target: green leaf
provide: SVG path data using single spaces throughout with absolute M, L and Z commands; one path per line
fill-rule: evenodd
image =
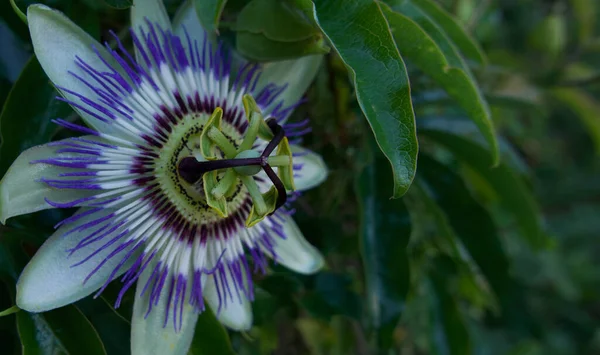
M 330 320 L 333 316 L 340 315 L 359 320 L 362 313 L 362 300 L 358 293 L 352 290 L 352 278 L 345 274 L 324 271 L 315 275 L 315 280 L 314 289 L 305 293 L 298 302 L 313 316 L 326 321 Z
M 597 15 L 596 12 L 596 8 L 597 0 L 570 0 L 574 15 L 576 19 L 575 23 L 577 23 L 579 40 L 584 43 L 591 38 L 593 34 L 596 22 Z
M 372 0 L 333 0 L 331 1 L 317 1 L 314 10 L 318 24 L 329 39 L 352 74 L 358 102 L 370 125 L 379 146 L 391 164 L 394 182 L 393 197 L 400 197 L 407 191 L 414 177 L 416 166 L 418 147 L 415 128 L 414 115 L 410 94 L 410 87 L 405 66 L 395 44 L 379 4 Z
M 498 235 L 496 227 L 490 215 L 471 195 L 461 178 L 447 167 L 427 156 L 420 154 L 418 179 L 423 182 L 425 194 L 421 197 L 434 200 L 440 207 L 453 231 L 477 266 L 487 281 L 497 298 L 505 319 L 513 324 L 526 323 L 521 321 L 520 317 L 526 317 L 527 312 L 524 308 L 524 302 L 521 296 L 520 288 L 510 274 L 510 268 L 509 261 Z
M 16 315 L 17 321 L 17 326 L 22 348 L 22 355 L 64 354 L 68 352 L 66 350 L 58 340 L 47 323 L 43 320 L 43 316 L 39 314 L 32 314 L 24 312 L 20 312 Z
M 445 258 L 439 257 L 433 261 L 434 268 L 429 274 L 430 293 L 432 329 L 431 340 L 436 354 L 445 355 L 460 355 L 472 353 L 472 347 L 469 333 L 457 302 L 451 293 L 449 282 L 450 273 L 448 271 L 449 266 L 452 262 Z
M 497 289 L 493 281 L 508 279 L 508 260 L 497 234 L 495 225 L 489 214 L 471 195 L 461 178 L 447 167 L 425 155 L 421 154 L 419 158 L 419 169 L 417 178 L 420 182 L 419 197 L 424 200 L 426 206 L 431 207 L 432 202 L 436 204 L 441 211 L 437 211 L 434 205 L 429 212 L 434 214 L 438 229 L 447 238 L 457 238 L 464 246 L 483 274 L 496 292 L 504 292 L 503 288 Z
M 477 125 L 494 153 L 493 160 L 490 165 L 497 163 L 498 159 L 498 145 L 495 134 L 488 105 L 472 75 L 458 54 L 454 53 L 452 43 L 445 43 L 449 47 L 444 52 L 430 34 L 437 33 L 438 41 L 443 41 L 445 36 L 435 28 L 424 14 L 414 7 L 411 11 L 412 18 L 393 11 L 388 6 L 382 6 L 389 23 L 397 45 L 402 55 L 411 60 L 422 70 L 439 83 L 454 100 L 466 111 L 468 115 Z M 427 33 L 419 24 L 428 25 L 429 30 Z M 449 58 L 454 58 L 451 65 Z
M 427 14 L 427 16 L 434 20 L 438 26 L 442 29 L 467 58 L 471 59 L 481 64 L 486 64 L 486 57 L 482 50 L 475 40 L 460 26 L 452 16 L 432 0 L 405 0 L 404 3 L 409 3 L 417 7 Z M 391 0 L 390 3 L 399 3 L 403 0 Z
M 537 25 L 528 35 L 528 39 L 530 46 L 538 50 L 551 57 L 550 60 L 562 55 L 568 41 L 567 26 L 567 21 L 565 17 L 562 13 L 557 12 L 550 14 L 540 22 Z
M 25 253 L 24 253 L 22 245 L 24 241 L 33 242 L 38 245 L 37 241 L 32 240 L 31 236 L 23 232 L 23 230 L 19 230 L 8 227 L 3 227 L 0 231 L 0 279 L 5 278 L 3 279 L 14 281 L 11 287 L 14 292 L 14 283 L 16 283 L 20 273 L 27 263 L 29 259 Z
M 211 355 L 215 354 L 224 355 L 236 355 L 231 345 L 228 333 L 221 323 L 219 322 L 210 308 L 208 308 L 199 316 L 196 327 L 189 354 L 194 355 Z
M 194 0 L 194 4 L 198 18 L 200 22 L 206 31 L 213 33 L 218 32 L 218 27 L 220 18 L 227 1 L 228 0 Z
M 581 121 L 586 127 L 588 132 L 594 143 L 596 154 L 600 154 L 600 120 L 598 116 L 600 112 L 600 104 L 590 95 L 584 91 L 577 88 L 566 87 L 562 88 L 555 88 L 549 91 L 551 97 L 568 107 Z
M 547 245 L 548 241 L 542 229 L 541 213 L 531 191 L 516 173 L 507 165 L 503 163 L 494 168 L 489 168 L 490 154 L 478 144 L 467 139 L 448 132 L 436 129 L 421 129 L 420 133 L 443 145 L 459 159 L 470 167 L 484 179 L 494 191 L 500 203 L 505 210 L 513 215 L 521 230 L 523 236 L 530 245 L 538 248 Z
M 439 252 L 450 257 L 456 266 L 457 272 L 460 279 L 461 293 L 468 300 L 470 304 L 481 309 L 485 309 L 498 310 L 497 301 L 492 291 L 482 285 L 478 269 L 469 257 L 465 257 L 464 248 L 452 228 L 445 213 L 432 196 L 431 187 L 425 185 L 420 173 L 418 173 L 415 182 L 408 194 L 409 197 L 407 202 L 411 215 L 413 225 L 418 225 L 423 223 L 432 224 L 436 233 L 436 238 L 432 239 L 434 248 Z M 423 219 L 424 216 L 431 217 Z
M 356 181 L 356 190 L 360 206 L 360 249 L 366 281 L 367 311 L 373 325 L 377 332 L 378 343 L 383 348 L 389 348 L 392 344 L 392 333 L 404 308 L 410 281 L 409 263 L 406 250 L 411 234 L 410 216 L 403 201 L 389 199 L 388 192 L 393 183 L 388 165 L 382 157 L 377 157 L 359 174 Z
M 281 42 L 293 42 L 306 40 L 311 38 L 320 34 L 319 30 L 310 23 L 308 21 L 300 11 L 292 7 L 288 2 L 279 0 L 251 0 L 243 9 L 240 13 L 235 28 L 236 31 L 243 31 L 255 34 L 260 34 L 270 40 Z
M 130 8 L 133 4 L 133 0 L 102 0 L 105 4 L 113 8 L 120 9 L 126 9 Z
M 261 34 L 255 34 L 247 32 L 238 32 L 236 39 L 236 47 L 237 51 L 249 59 L 260 62 L 277 61 L 290 59 L 317 54 L 325 54 L 329 52 L 329 48 L 325 44 L 324 40 L 319 36 L 315 36 L 308 39 L 294 42 L 282 42 L 270 40 Z
M 58 94 L 52 86 L 37 60 L 34 56 L 29 61 L 12 89 L 0 115 L 0 133 L 2 140 L 0 147 L 0 175 L 4 175 L 10 165 L 22 151 L 33 146 L 48 142 L 58 127 L 50 121 L 55 118 L 64 118 L 73 112 L 68 104 L 54 99 Z
M 14 83 L 17 79 L 24 66 L 31 55 L 28 49 L 28 44 L 19 37 L 18 33 L 14 30 L 0 16 L 0 38 L 2 38 L 2 46 L 0 46 L 0 80 L 5 81 L 8 83 Z M 7 3 L 3 4 L 4 8 L 0 7 L 0 11 L 11 11 Z M 0 99 L 0 105 L 2 105 L 1 97 Z
M 40 314 L 36 314 L 24 312 L 17 313 L 17 325 L 23 348 L 23 355 L 64 353 L 74 354 L 107 355 L 104 347 L 96 331 L 86 317 L 73 305 L 71 305 Z
M 473 122 L 466 119 L 459 118 L 455 119 L 450 119 L 447 117 L 427 117 L 421 117 L 417 125 L 418 130 L 424 129 L 439 130 L 464 137 L 479 145 L 481 149 L 486 149 L 486 140 Z M 498 147 L 502 162 L 521 175 L 525 178 L 529 178 L 531 174 L 530 168 L 514 146 L 507 140 L 500 136 L 498 139 Z
M 89 320 L 98 333 L 106 349 L 108 355 L 127 355 L 131 353 L 130 344 L 130 332 L 131 326 L 130 321 L 122 316 L 102 297 L 98 298 L 89 297 L 77 302 L 77 306 Z

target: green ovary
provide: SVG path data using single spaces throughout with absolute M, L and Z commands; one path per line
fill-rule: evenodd
M 167 142 L 159 151 L 159 156 L 154 166 L 155 175 L 162 191 L 177 208 L 180 214 L 191 223 L 198 225 L 207 224 L 223 219 L 219 214 L 206 203 L 202 179 L 193 184 L 187 182 L 179 176 L 178 165 L 182 158 L 193 157 L 199 160 L 204 160 L 200 151 L 200 137 L 203 127 L 211 116 L 204 113 L 194 113 L 183 117 L 172 129 Z M 242 183 L 238 182 L 234 193 L 227 198 L 228 207 L 230 212 L 237 210 L 247 198 L 248 194 L 246 189 Z M 221 129 L 224 134 L 236 148 L 244 140 L 242 134 L 233 126 L 223 121 Z M 219 173 L 219 180 L 223 174 Z

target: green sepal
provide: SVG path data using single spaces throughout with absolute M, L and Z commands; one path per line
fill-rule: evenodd
M 284 137 L 278 146 L 277 151 L 277 156 L 285 156 L 289 157 L 290 164 L 286 166 L 278 166 L 278 175 L 283 184 L 287 190 L 295 191 L 295 186 L 293 176 L 293 156 L 291 148 L 288 141 L 287 137 Z
M 217 170 L 208 172 L 203 175 L 203 181 L 206 200 L 207 204 L 217 212 L 220 216 L 224 218 L 228 216 L 227 202 L 225 197 L 217 198 L 212 194 L 213 189 L 218 185 L 217 174 Z
M 10 315 L 16 313 L 20 311 L 20 309 L 19 307 L 15 305 L 5 310 L 0 312 L 0 317 L 2 317 Z
M 278 197 L 278 193 L 277 189 L 273 185 L 266 193 L 262 194 L 262 196 L 267 207 L 266 213 L 260 215 L 256 210 L 254 204 L 252 207 L 249 215 L 246 221 L 246 227 L 250 228 L 255 225 L 261 221 L 267 216 L 274 212 L 276 205 Z
M 242 99 L 245 112 L 247 119 L 250 121 L 254 113 L 258 113 L 262 119 L 258 129 L 258 136 L 263 139 L 269 141 L 274 138 L 274 135 L 270 128 L 265 121 L 261 111 L 256 102 L 252 96 L 248 94 L 245 94 Z
M 210 160 L 216 160 L 218 157 L 214 153 L 214 148 L 215 144 L 208 136 L 209 130 L 213 127 L 220 131 L 221 130 L 221 126 L 223 111 L 220 107 L 217 107 L 202 130 L 200 138 L 200 146 L 202 155 L 205 159 Z

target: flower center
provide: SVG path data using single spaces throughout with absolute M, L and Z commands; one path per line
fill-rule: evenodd
M 190 114 L 185 116 L 173 129 L 166 144 L 161 148 L 155 170 L 161 189 L 185 219 L 197 225 L 210 223 L 236 212 L 243 206 L 248 198 L 253 202 L 246 220 L 246 226 L 250 227 L 261 221 L 285 203 L 288 190 L 294 190 L 293 177 L 292 152 L 283 130 L 273 118 L 266 123 L 254 99 L 249 95 L 245 95 L 243 99 L 245 112 L 248 119 L 248 127 L 242 135 L 232 124 L 222 121 L 223 111 L 218 106 L 212 115 L 202 114 Z M 263 169 L 273 186 L 263 193 L 255 177 Z M 266 142 L 256 142 L 259 137 Z M 276 166 L 277 174 L 271 166 Z M 261 152 L 257 151 L 262 146 Z
M 223 218 L 219 213 L 209 206 L 206 199 L 203 180 L 188 181 L 179 173 L 178 166 L 179 162 L 187 158 L 195 159 L 202 159 L 200 144 L 200 138 L 202 131 L 211 116 L 204 113 L 192 113 L 185 116 L 174 126 L 165 145 L 160 149 L 159 156 L 155 164 L 155 175 L 162 191 L 176 207 L 180 214 L 191 223 L 198 225 L 209 224 Z M 232 211 L 236 210 L 242 206 L 249 195 L 243 184 L 238 182 L 230 195 L 226 197 L 227 204 Z M 230 142 L 234 146 L 241 144 L 243 137 L 236 127 L 224 121 L 221 126 L 223 134 Z

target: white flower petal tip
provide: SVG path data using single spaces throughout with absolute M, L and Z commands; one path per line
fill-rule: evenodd
M 312 55 L 302 57 L 297 59 L 274 62 L 264 64 L 263 69 L 263 73 L 260 79 L 257 87 L 260 88 L 269 83 L 276 83 L 280 85 L 287 85 L 286 91 L 282 93 L 281 99 L 288 105 L 294 105 L 300 100 L 314 79 L 321 65 L 324 55 Z M 286 116 L 287 119 L 291 111 Z
M 326 165 L 321 156 L 309 150 L 296 145 L 292 145 L 292 151 L 294 155 L 294 163 L 296 166 L 294 180 L 297 190 L 302 191 L 316 187 L 325 181 L 328 175 L 328 170 Z
M 225 326 L 236 331 L 245 331 L 251 329 L 253 321 L 253 315 L 250 301 L 244 294 L 237 297 L 233 297 L 221 296 L 225 290 L 221 286 L 219 291 L 214 282 L 213 278 L 208 278 L 204 291 L 204 295 L 207 303 L 214 312 L 218 320 Z M 227 282 L 232 283 L 231 273 L 226 272 Z M 244 287 L 249 287 L 247 282 Z
M 31 147 L 20 154 L 10 167 L 0 182 L 0 221 L 3 225 L 8 218 L 55 207 L 46 202 L 49 200 L 58 203 L 64 203 L 92 196 L 96 192 L 90 191 L 53 188 L 39 181 L 43 179 L 56 179 L 65 169 L 43 162 L 56 156 L 57 146 L 50 144 Z M 86 139 L 90 139 L 89 135 L 84 137 Z M 76 154 L 69 154 L 73 158 Z M 35 164 L 31 162 L 41 162 Z
M 149 289 L 144 290 L 147 283 L 152 277 L 155 261 L 141 275 L 137 285 L 132 317 L 132 327 L 131 350 L 132 355 L 146 355 L 150 354 L 171 355 L 183 355 L 187 354 L 192 341 L 199 314 L 197 310 L 187 302 L 180 304 L 180 308 L 170 304 L 168 295 L 169 289 L 165 287 L 162 291 L 163 295 L 153 304 L 152 311 L 148 312 L 151 299 Z M 175 318 L 170 317 L 168 310 L 173 314 L 175 308 L 179 316 Z M 173 322 L 178 324 L 174 326 Z M 189 298 L 189 290 L 187 293 Z
M 137 30 L 139 27 L 146 26 L 146 21 L 149 21 L 164 29 L 171 29 L 171 22 L 165 8 L 162 0 L 134 0 L 131 9 L 131 23 L 133 28 Z
M 229 328 L 236 331 L 246 331 L 251 329 L 253 322 L 253 316 L 251 306 L 249 302 L 245 302 L 247 304 L 235 306 L 231 305 L 223 310 L 218 314 L 216 315 L 218 320 L 224 325 Z
M 127 248 L 116 252 L 117 245 L 110 246 L 98 251 L 98 245 L 94 244 L 84 245 L 79 244 L 87 233 L 76 229 L 98 217 L 93 215 L 80 218 L 77 222 L 70 225 L 64 225 L 55 232 L 42 246 L 27 265 L 20 276 L 17 285 L 16 303 L 20 308 L 30 312 L 43 312 L 67 305 L 87 296 L 109 282 L 118 277 L 130 267 L 134 260 L 131 258 L 120 264 L 127 252 Z M 106 210 L 103 215 L 108 215 L 112 210 Z M 70 256 L 68 250 L 74 250 Z M 113 257 L 108 256 L 115 251 Z M 97 268 L 101 263 L 103 267 Z
M 151 22 L 153 26 L 167 30 L 171 30 L 171 22 L 165 8 L 162 0 L 134 0 L 132 5 L 130 14 L 132 27 L 140 38 L 144 38 L 142 34 L 143 30 L 147 33 L 151 32 L 151 28 L 147 25 Z M 143 55 L 138 47 L 134 45 L 134 50 L 137 62 L 140 63 L 144 60 Z M 148 47 L 144 47 L 144 50 L 148 51 Z
M 98 54 L 102 56 L 108 65 L 117 66 L 116 62 L 102 45 L 60 12 L 43 5 L 36 4 L 28 7 L 27 16 L 29 28 L 35 55 L 47 76 L 58 89 L 66 102 L 70 103 L 86 123 L 95 129 L 107 133 L 115 133 L 110 123 L 97 120 L 91 111 L 77 104 L 78 96 L 93 97 L 97 94 L 91 88 L 71 74 L 77 68 L 76 61 L 88 64 L 92 67 L 102 72 L 107 71 L 107 66 Z
M 191 34 L 194 34 L 194 37 L 200 42 L 205 37 L 206 33 L 199 20 L 197 14 L 194 1 L 190 0 L 185 0 L 177 11 L 174 17 L 173 22 L 173 29 L 174 33 L 178 35 L 183 37 L 186 31 Z
M 278 240 L 274 248 L 275 255 L 274 257 L 275 261 L 296 272 L 303 274 L 312 274 L 317 272 L 325 266 L 325 261 L 321 253 L 305 239 L 301 231 L 291 217 L 287 216 L 283 226 L 286 239 Z

